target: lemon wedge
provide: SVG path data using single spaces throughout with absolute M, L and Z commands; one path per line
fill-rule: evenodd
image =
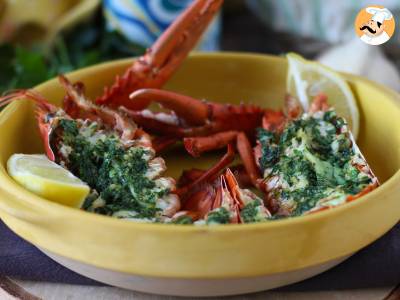
M 345 79 L 336 72 L 316 62 L 309 61 L 294 53 L 287 54 L 288 63 L 287 86 L 287 92 L 292 95 L 297 97 L 303 106 L 304 110 L 308 110 L 310 104 L 315 95 L 322 93 L 327 95 L 329 104 L 333 106 L 339 116 L 345 118 L 354 137 L 357 137 L 359 129 L 359 111 L 353 94 Z
M 55 163 L 51 161 L 44 155 L 35 155 L 15 154 L 10 157 L 7 163 L 8 172 L 11 177 L 28 190 L 46 199 L 71 207 L 80 208 L 90 191 L 90 187 L 76 177 L 67 170 Z

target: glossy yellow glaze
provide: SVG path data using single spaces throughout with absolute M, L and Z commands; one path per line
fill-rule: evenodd
M 307 216 L 259 224 L 204 227 L 134 223 L 97 215 L 62 206 L 37 197 L 19 186 L 6 174 L 4 166 L 11 153 L 34 153 L 43 152 L 33 116 L 33 105 L 28 102 L 13 103 L 0 114 L 0 215 L 10 228 L 33 244 L 60 255 L 100 267 L 135 274 L 164 277 L 193 278 L 214 278 L 256 276 L 304 268 L 347 255 L 356 251 L 377 239 L 398 222 L 400 215 L 400 100 L 397 94 L 361 78 L 347 76 L 360 106 L 361 120 L 359 144 L 367 159 L 383 185 L 364 197 L 341 207 Z M 237 102 L 244 101 L 276 108 L 281 107 L 285 89 L 286 63 L 283 58 L 246 54 L 222 53 L 222 54 L 193 54 L 169 83 L 167 87 L 197 97 L 221 101 Z M 103 85 L 111 83 L 115 75 L 127 67 L 130 61 L 126 60 L 100 65 L 72 73 L 69 78 L 73 80 L 83 80 L 91 97 L 101 93 Z M 176 175 L 184 167 L 201 166 L 206 167 L 216 156 L 193 160 L 181 152 L 177 151 L 166 155 L 170 174 Z M 36 88 L 53 103 L 58 103 L 64 94 L 57 81 L 52 80 Z

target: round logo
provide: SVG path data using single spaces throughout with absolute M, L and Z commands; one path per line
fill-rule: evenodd
M 354 24 L 356 33 L 362 41 L 370 45 L 380 45 L 387 42 L 392 36 L 394 32 L 395 28 L 395 22 L 393 14 L 386 8 L 380 5 L 371 5 L 364 8 L 359 12 L 357 16 Z

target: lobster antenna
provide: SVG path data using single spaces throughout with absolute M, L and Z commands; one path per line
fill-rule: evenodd
M 27 90 L 22 89 L 18 90 L 12 90 L 8 92 L 7 92 L 1 97 L 0 98 L 0 108 L 4 107 L 12 102 L 19 100 L 24 100 L 28 99 L 33 101 L 44 108 L 49 109 L 51 106 L 43 96 L 36 92 L 32 90 Z

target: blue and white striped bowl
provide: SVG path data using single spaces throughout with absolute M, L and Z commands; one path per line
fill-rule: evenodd
M 103 8 L 109 30 L 116 30 L 124 36 L 130 41 L 145 47 L 151 46 L 157 38 L 177 17 L 192 1 L 190 0 L 103 0 Z M 211 51 L 219 50 L 220 23 L 220 17 L 218 16 L 210 25 L 203 37 L 197 48 L 198 50 Z

